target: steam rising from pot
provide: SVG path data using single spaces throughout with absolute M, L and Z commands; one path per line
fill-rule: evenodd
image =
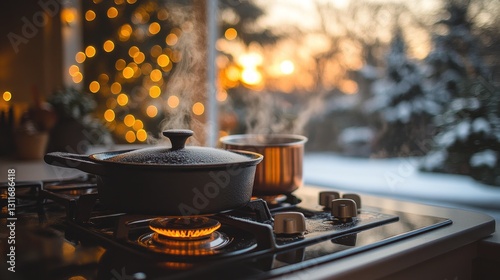
M 304 129 L 309 120 L 323 112 L 325 91 L 321 91 L 315 94 L 310 93 L 306 95 L 295 96 L 293 99 L 287 94 L 279 94 L 266 92 L 248 93 L 244 98 L 247 108 L 245 119 L 246 133 L 251 134 L 304 134 Z
M 180 101 L 178 107 L 170 108 L 165 100 L 163 106 L 167 116 L 160 125 L 161 131 L 174 128 L 189 128 L 195 131 L 195 136 L 190 139 L 192 144 L 199 145 L 201 139 L 205 139 L 208 132 L 204 130 L 208 127 L 201 119 L 193 118 L 192 105 L 196 102 L 204 103 L 207 99 L 208 85 L 206 78 L 207 65 L 206 60 L 207 55 L 205 23 L 199 13 L 205 11 L 196 5 L 175 5 L 169 6 L 170 20 L 176 25 L 181 27 L 182 32 L 174 49 L 182 54 L 182 59 L 177 63 L 164 87 L 165 96 L 177 96 Z M 245 123 L 246 133 L 275 134 L 281 133 L 296 134 L 304 134 L 304 127 L 312 117 L 323 111 L 324 98 L 326 91 L 320 89 L 319 92 L 300 95 L 293 95 L 265 92 L 246 92 L 243 98 L 245 109 L 245 115 L 239 118 Z M 160 136 L 161 141 L 167 141 Z
M 205 61 L 206 53 L 206 45 L 203 39 L 203 28 L 204 24 L 197 15 L 199 7 L 191 5 L 182 5 L 169 3 L 169 19 L 174 25 L 179 26 L 182 32 L 178 37 L 178 41 L 173 47 L 174 51 L 181 55 L 181 59 L 176 64 L 167 82 L 162 86 L 166 97 L 177 96 L 180 101 L 177 107 L 171 109 L 166 98 L 163 103 L 163 109 L 167 117 L 160 123 L 161 131 L 176 128 L 189 128 L 197 132 L 190 140 L 194 145 L 198 145 L 200 137 L 205 137 L 199 133 L 205 133 L 203 123 L 192 116 L 192 105 L 196 102 L 203 102 L 206 98 L 206 87 L 207 82 L 205 76 L 207 66 Z M 160 136 L 161 141 L 168 141 Z M 153 140 L 153 142 L 158 142 L 158 140 Z

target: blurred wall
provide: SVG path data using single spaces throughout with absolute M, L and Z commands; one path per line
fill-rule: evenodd
M 25 0 L 21 1 L 9 0 L 1 0 L 0 6 L 0 95 L 9 90 L 12 94 L 11 103 L 21 106 L 32 104 L 32 97 L 33 87 L 37 88 L 41 94 L 47 96 L 56 88 L 63 85 L 61 30 L 61 22 L 60 17 L 61 5 L 59 1 L 53 0 Z

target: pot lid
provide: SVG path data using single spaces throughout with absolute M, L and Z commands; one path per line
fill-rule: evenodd
M 184 166 L 189 165 L 222 165 L 248 162 L 252 162 L 256 160 L 260 161 L 261 155 L 250 153 L 236 152 L 215 148 L 192 146 L 185 146 L 186 140 L 193 135 L 193 131 L 185 129 L 172 129 L 163 131 L 163 135 L 169 138 L 171 143 L 171 147 L 154 147 L 134 150 L 121 153 L 110 153 L 102 155 L 94 155 L 95 159 L 119 163 L 141 164 L 150 165 L 180 165 Z

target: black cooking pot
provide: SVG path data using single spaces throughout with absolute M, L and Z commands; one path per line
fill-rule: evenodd
M 219 213 L 233 209 L 246 204 L 251 198 L 256 166 L 264 158 L 260 154 L 246 151 L 226 150 L 205 147 L 185 146 L 185 141 L 193 134 L 191 130 L 166 130 L 162 134 L 170 139 L 172 147 L 156 147 L 132 150 L 108 152 L 93 154 L 89 156 L 57 152 L 45 154 L 44 160 L 49 164 L 64 167 L 74 168 L 97 175 L 97 184 L 100 201 L 104 205 L 112 209 L 129 213 L 162 215 L 167 216 L 187 216 Z

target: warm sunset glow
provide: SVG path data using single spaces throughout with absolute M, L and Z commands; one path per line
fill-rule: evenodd
M 240 71 L 238 67 L 234 66 L 230 66 L 225 69 L 225 73 L 228 79 L 232 81 L 238 81 L 240 78 Z
M 192 110 L 195 115 L 199 115 L 198 116 L 203 114 L 205 109 L 204 105 L 200 102 L 196 102 L 192 107 Z
M 244 54 L 238 57 L 237 60 L 238 64 L 246 68 L 254 67 L 262 64 L 263 60 L 263 58 L 260 54 L 256 53 L 247 53 L 249 54 Z
M 347 94 L 353 94 L 357 93 L 358 89 L 358 86 L 356 82 L 352 80 L 345 80 L 340 83 L 339 87 L 341 91 Z
M 280 70 L 283 74 L 288 75 L 292 74 L 294 72 L 295 68 L 295 66 L 293 62 L 289 60 L 285 60 L 280 63 Z
M 174 108 L 176 108 L 180 103 L 180 101 L 178 97 L 174 95 L 170 96 L 167 100 L 167 103 L 169 107 Z
M 241 80 L 245 83 L 249 85 L 256 85 L 262 82 L 262 77 L 261 73 L 254 68 L 245 68 L 241 74 Z

